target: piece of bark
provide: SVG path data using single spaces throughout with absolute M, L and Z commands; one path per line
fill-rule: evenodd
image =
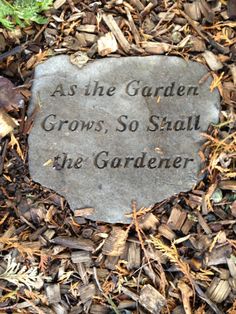
M 47 285 L 46 288 L 45 287 L 47 297 L 49 304 L 52 304 L 57 303 L 61 301 L 61 297 L 60 286 L 59 284 L 50 284 L 52 285 Z
M 122 300 L 121 302 L 120 300 L 118 307 L 116 307 L 120 310 L 127 309 L 135 310 L 137 306 L 136 302 L 135 302 L 131 300 Z
M 205 256 L 204 261 L 207 266 L 210 266 L 222 264 L 226 264 L 227 262 L 227 257 L 229 257 L 232 252 L 232 248 L 228 245 L 222 245 L 218 247 L 215 247 L 212 251 L 205 254 Z
M 18 125 L 15 119 L 12 118 L 4 109 L 0 108 L 0 139 L 4 137 L 8 134 L 13 131 L 16 126 Z
M 157 283 L 161 283 L 159 281 L 159 277 L 157 275 L 150 266 L 146 265 L 144 266 L 142 266 L 144 271 L 144 272 L 151 281 L 151 283 L 155 286 L 159 284 Z
M 131 14 L 128 8 L 126 6 L 125 9 L 129 23 L 131 30 L 133 34 L 136 45 L 139 46 L 140 44 L 140 36 L 138 31 L 134 22 Z
M 93 45 L 93 44 L 98 41 L 97 40 L 98 36 L 94 34 L 90 33 L 82 32 L 76 32 L 75 36 L 76 38 L 79 42 L 80 43 L 84 45 L 86 46 L 84 47 L 89 47 Z
M 206 233 L 207 234 L 211 234 L 212 232 L 210 228 L 207 223 L 203 217 L 200 212 L 197 212 L 198 221 L 201 226 Z
M 104 268 L 96 268 L 97 270 L 97 278 L 100 283 L 103 283 L 109 275 L 110 273 L 108 269 Z
M 110 30 L 116 38 L 123 50 L 128 54 L 131 49 L 131 47 L 129 43 L 125 37 L 117 24 L 115 20 L 111 14 L 107 15 L 103 14 L 103 16 L 102 16 L 104 21 L 109 28 Z
M 56 0 L 53 4 L 54 9 L 58 9 L 67 1 L 65 0 Z
M 173 230 L 180 230 L 187 216 L 187 213 L 185 211 L 184 212 L 180 206 L 177 206 L 172 209 L 171 214 L 167 222 L 167 225 Z
M 171 230 L 169 226 L 165 224 L 161 224 L 158 228 L 158 233 L 167 239 L 171 241 L 172 241 L 176 238 L 176 234 Z
M 229 256 L 231 257 L 226 259 L 228 265 L 229 271 L 232 277 L 235 278 L 236 278 L 236 269 L 235 260 L 234 262 L 235 256 L 233 255 L 231 256 Z
M 94 249 L 94 244 L 91 240 L 87 239 L 84 239 L 80 237 L 76 238 L 76 237 L 63 236 L 59 236 L 51 240 L 51 242 L 59 245 L 65 247 L 75 249 L 79 249 L 87 251 L 93 251 Z
M 62 46 L 68 48 L 66 49 L 75 50 L 79 50 L 82 46 L 83 48 L 83 43 L 82 43 L 76 38 L 72 36 L 66 36 L 63 41 L 62 44 Z M 85 47 L 86 46 L 86 42 L 84 42 Z
M 220 278 L 214 277 L 208 289 L 207 290 L 207 296 L 213 301 L 217 303 L 222 303 L 228 296 L 230 294 L 231 288 L 229 284 L 228 280 L 221 280 Z
M 76 263 L 76 267 L 80 276 L 81 280 L 82 280 L 83 284 L 87 285 L 89 282 L 89 278 L 87 272 L 87 268 L 84 263 Z
M 157 4 L 157 2 L 156 4 L 154 0 L 153 2 L 149 2 L 140 13 L 140 16 L 143 18 L 151 12 Z
M 158 250 L 156 250 L 151 247 L 149 247 L 148 249 L 147 247 L 146 254 L 149 259 L 152 259 L 158 262 L 158 263 L 165 264 L 169 261 L 168 260 L 167 256 L 166 256 Z
M 182 299 L 183 304 L 184 308 L 186 314 L 192 314 L 191 308 L 190 299 L 193 295 L 193 291 L 187 284 L 182 281 L 181 280 L 178 284 L 178 287 L 181 293 Z
M 223 220 L 227 219 L 228 215 L 224 210 L 219 207 L 215 207 L 214 210 L 214 214 L 218 216 L 221 220 Z
M 130 298 L 136 302 L 140 299 L 139 298 L 138 294 L 137 294 L 133 292 L 127 288 L 123 286 L 122 285 L 121 291 Z
M 144 20 L 142 24 L 142 28 L 144 32 L 150 34 L 150 33 L 154 36 L 159 36 L 159 33 L 157 32 L 155 32 L 155 28 L 156 24 L 153 21 L 148 15 Z
M 89 252 L 83 251 L 73 251 L 71 255 L 71 259 L 73 263 L 89 263 L 90 265 L 91 261 L 91 256 Z
M 80 25 L 76 27 L 76 30 L 81 32 L 94 33 L 97 31 L 97 26 L 92 24 L 87 24 L 85 25 Z
M 113 256 L 121 256 L 125 248 L 125 245 L 127 238 L 128 235 L 126 231 L 122 230 L 122 228 L 118 227 L 113 227 L 113 228 L 109 236 L 105 241 L 102 251 L 102 252 L 104 255 Z
M 217 270 L 219 273 L 220 279 L 224 280 L 228 280 L 230 277 L 230 273 L 228 269 L 221 268 L 217 268 Z
M 207 50 L 202 54 L 207 64 L 212 71 L 217 71 L 223 68 L 223 64 L 221 62 L 212 51 Z
M 8 239 L 6 238 L 11 238 L 13 234 L 14 234 L 16 230 L 14 225 L 10 225 L 10 227 L 0 236 L 3 238 Z M 2 250 L 4 248 L 5 244 L 0 241 L 0 250 Z
M 81 304 L 79 304 L 77 305 L 72 307 L 69 313 L 70 314 L 79 314 L 84 313 L 83 308 Z
M 143 10 L 144 8 L 144 7 L 143 3 L 139 0 L 129 0 L 129 2 L 135 9 L 136 7 L 139 12 Z
M 223 190 L 236 190 L 236 180 L 223 180 L 225 181 L 221 181 L 218 185 L 219 188 Z
M 204 52 L 206 50 L 206 46 L 204 41 L 201 39 L 195 36 L 192 36 L 191 34 L 190 39 L 190 44 L 191 46 L 190 51 L 200 52 Z
M 231 73 L 233 78 L 234 85 L 236 88 L 236 65 L 234 64 L 233 64 L 229 66 L 230 68 Z
M 141 254 L 140 245 L 136 243 L 131 242 L 130 244 L 129 242 L 128 255 L 128 260 L 127 269 L 129 270 L 138 269 L 140 267 L 141 263 Z
M 209 297 L 208 299 L 207 293 L 206 295 L 201 289 L 199 285 L 195 282 L 194 286 L 195 286 L 196 291 L 199 297 L 207 303 L 213 310 L 215 314 L 225 314 L 220 310 L 219 309 L 214 302 L 211 301 Z
M 94 284 L 90 283 L 90 284 L 82 286 L 79 289 L 79 291 L 81 302 L 84 304 L 89 301 L 93 298 L 96 292 L 96 289 Z
M 52 307 L 55 313 L 56 314 L 68 314 L 69 305 L 68 307 L 67 303 L 65 306 L 65 302 L 63 305 L 59 303 L 55 304 L 53 304 Z
M 228 280 L 231 288 L 234 294 L 236 293 L 236 279 L 234 278 L 229 278 Z
M 6 40 L 3 34 L 0 34 L 0 52 L 4 52 L 5 50 L 7 45 Z
M 159 222 L 157 218 L 154 214 L 150 213 L 148 213 L 138 218 L 138 221 L 139 225 L 142 230 L 156 230 L 157 226 Z
M 149 284 L 144 286 L 143 287 L 141 290 L 139 300 L 138 300 L 140 304 L 141 305 L 147 310 L 151 313 L 156 314 L 160 313 L 162 309 L 166 304 L 166 299 L 154 288 L 150 285 Z
M 195 21 L 196 21 L 200 20 L 201 16 L 201 13 L 198 1 L 194 1 L 193 3 L 185 3 L 184 6 L 184 10 L 187 15 L 192 19 Z
M 93 208 L 88 207 L 84 208 L 76 209 L 74 212 L 74 216 L 77 217 L 85 217 L 90 215 L 93 214 L 95 209 Z
M 94 43 L 87 52 L 88 57 L 91 58 L 95 55 L 98 50 L 97 43 Z
M 152 42 L 141 42 L 141 47 L 144 48 L 147 53 L 153 54 L 157 54 L 157 55 L 166 53 L 167 52 L 171 49 L 171 45 L 166 43 Z
M 117 51 L 118 47 L 115 36 L 114 36 L 112 32 L 109 32 L 99 38 L 97 42 L 98 46 L 98 51 L 99 55 L 104 56 L 105 56 L 113 52 Z
M 230 19 L 236 19 L 236 1 L 234 0 L 228 0 L 227 9 L 228 15 Z
M 171 314 L 186 314 L 186 313 L 182 305 L 178 305 L 180 306 L 175 307 L 173 311 L 172 310 Z
M 236 217 L 236 200 L 232 203 L 231 208 L 231 215 L 234 217 Z
M 188 217 L 183 224 L 181 228 L 181 230 L 183 233 L 183 234 L 187 235 L 192 227 L 195 223 L 196 222 L 192 220 L 191 221 Z
M 104 305 L 100 304 L 92 304 L 92 305 L 89 312 L 91 314 L 109 314 L 109 312 L 110 312 L 108 307 Z
M 56 233 L 55 230 L 51 229 L 46 229 L 44 233 L 43 234 L 44 238 L 49 241 L 50 240 L 54 237 L 55 233 Z M 37 232 L 39 229 L 36 230 L 36 231 Z
M 116 266 L 119 260 L 119 256 L 107 256 L 105 262 L 105 266 L 107 269 L 114 270 L 116 269 Z
M 207 0 L 199 0 L 198 3 L 199 3 L 199 7 L 200 11 L 203 15 L 207 21 L 207 22 L 212 23 L 213 23 L 214 19 L 214 12 L 210 7 L 206 1 Z

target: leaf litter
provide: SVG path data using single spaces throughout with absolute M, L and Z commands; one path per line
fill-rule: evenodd
M 235 148 L 236 142 L 235 107 L 236 103 L 235 80 L 236 40 L 235 1 L 206 0 L 184 1 L 163 0 L 153 1 L 140 0 L 82 1 L 56 0 L 53 8 L 46 12 L 47 21 L 44 25 L 30 24 L 17 26 L 13 29 L 0 28 L 0 110 L 0 129 L 1 133 L 0 154 L 0 243 L 0 312 L 37 313 L 162 313 L 185 314 L 222 313 L 235 314 L 236 280 L 236 222 L 235 215 L 236 189 Z M 113 225 L 89 221 L 86 216 L 90 209 L 85 209 L 74 215 L 62 197 L 30 180 L 27 162 L 27 138 L 35 114 L 27 118 L 26 109 L 29 99 L 34 67 L 47 58 L 61 53 L 70 55 L 70 60 L 80 67 L 95 58 L 158 54 L 173 55 L 202 63 L 209 67 L 213 80 L 211 88 L 219 90 L 221 97 L 221 109 L 219 125 L 210 125 L 208 132 L 204 135 L 206 140 L 199 154 L 205 164 L 203 180 L 187 193 L 181 193 L 149 208 L 138 208 L 135 202 L 131 203 L 130 215 L 132 222 L 129 226 Z M 36 284 L 40 278 L 41 285 Z

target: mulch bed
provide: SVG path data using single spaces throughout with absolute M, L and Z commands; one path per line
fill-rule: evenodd
M 152 0 L 71 1 L 56 0 L 52 9 L 45 13 L 49 22 L 43 26 L 35 24 L 24 28 L 16 27 L 11 31 L 0 27 L 0 73 L 6 79 L 0 78 L 0 119 L 4 120 L 10 130 L 0 141 L 0 313 L 124 313 L 171 313 L 175 314 L 236 313 L 236 171 L 235 167 L 236 143 L 235 107 L 236 103 L 236 0 L 202 0 L 192 1 Z M 64 198 L 30 180 L 27 161 L 27 139 L 34 117 L 26 115 L 35 65 L 52 56 L 63 53 L 70 55 L 71 61 L 79 67 L 95 59 L 107 57 L 156 55 L 173 55 L 206 64 L 213 79 L 211 90 L 218 88 L 221 96 L 221 109 L 219 125 L 210 125 L 208 134 L 204 134 L 206 141 L 199 154 L 205 163 L 204 179 L 188 193 L 181 193 L 150 208 L 137 208 L 135 201 L 129 206 L 133 221 L 130 225 L 111 225 L 106 223 L 89 221 L 84 217 L 74 215 Z

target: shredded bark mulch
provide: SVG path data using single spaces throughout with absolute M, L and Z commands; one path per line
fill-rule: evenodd
M 56 0 L 52 9 L 46 12 L 49 21 L 43 25 L 33 24 L 24 28 L 18 26 L 11 30 L 0 28 L 0 128 L 1 138 L 0 146 L 0 313 L 92 313 L 96 314 L 115 313 L 125 314 L 138 313 L 208 314 L 213 313 L 236 314 L 236 173 L 235 163 L 236 151 L 236 128 L 235 121 L 236 93 L 236 0 L 198 0 L 192 1 L 152 0 L 70 1 Z M 203 135 L 206 140 L 199 154 L 205 164 L 203 180 L 187 193 L 181 193 L 150 208 L 138 208 L 133 201 L 130 210 L 133 220 L 130 225 L 111 225 L 106 223 L 89 221 L 85 217 L 72 212 L 65 199 L 53 192 L 31 181 L 27 163 L 27 138 L 35 115 L 26 116 L 35 65 L 56 54 L 69 54 L 72 62 L 80 67 L 94 59 L 107 57 L 161 55 L 173 55 L 206 64 L 213 79 L 211 90 L 218 89 L 221 96 L 220 124 L 210 126 L 208 134 Z

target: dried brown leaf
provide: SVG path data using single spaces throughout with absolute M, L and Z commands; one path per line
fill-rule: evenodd
M 24 98 L 23 97 L 20 93 L 15 87 L 11 81 L 4 77 L 0 76 L 0 109 L 1 107 L 3 108 L 7 111 L 11 111 L 16 110 L 19 108 L 23 107 L 24 102 Z

